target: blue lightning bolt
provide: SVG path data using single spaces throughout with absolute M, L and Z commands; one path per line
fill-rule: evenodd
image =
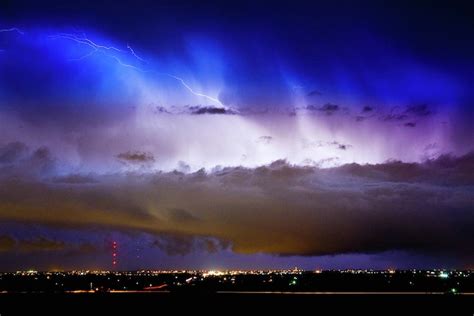
M 104 49 L 105 50 L 111 50 L 119 52 L 123 52 L 123 50 L 112 46 L 106 46 L 98 44 L 87 38 L 85 34 L 83 34 L 81 38 L 75 35 L 71 34 L 63 33 L 59 33 L 61 34 L 53 35 L 49 36 L 50 39 L 55 39 L 62 38 L 74 41 L 80 44 L 84 44 L 87 45 L 96 50 Z
M 219 104 L 219 105 L 223 105 L 219 100 L 210 96 L 194 91 L 182 78 L 169 74 L 164 74 L 166 75 L 177 80 L 178 81 L 189 91 L 193 94 L 197 96 L 203 97 L 215 102 Z
M 153 73 L 165 75 L 176 80 L 181 83 L 183 87 L 184 87 L 191 93 L 196 96 L 203 97 L 214 102 L 222 106 L 224 105 L 217 99 L 208 95 L 194 91 L 184 80 L 183 78 L 167 73 L 155 72 L 157 71 L 151 70 L 144 70 L 134 66 L 128 64 L 124 64 L 121 60 L 116 57 L 115 58 L 118 63 L 122 65 L 123 66 L 138 70 L 138 71 L 145 72 L 153 72 Z M 137 55 L 133 49 L 128 43 L 127 46 L 133 56 L 138 60 L 143 62 L 147 62 L 145 60 Z
M 148 73 L 153 72 L 155 71 L 149 70 L 145 70 L 130 64 L 128 64 L 124 62 L 119 58 L 117 56 L 111 55 L 112 56 L 108 56 L 113 59 L 121 66 L 128 68 L 133 69 L 140 72 L 144 73 Z
M 79 44 L 87 45 L 91 48 L 90 52 L 78 58 L 70 59 L 76 61 L 81 60 L 91 56 L 97 52 L 110 51 L 122 52 L 123 50 L 112 46 L 108 46 L 100 45 L 94 42 L 87 38 L 85 34 L 82 35 L 82 38 L 72 34 L 62 33 L 55 35 L 49 36 L 50 39 L 65 39 L 73 41 Z
M 143 62 L 147 62 L 145 60 L 137 55 L 132 47 L 128 44 L 127 43 L 127 47 L 130 51 L 133 56 L 137 59 Z
M 176 80 L 193 95 L 205 98 L 214 102 L 222 106 L 224 106 L 217 98 L 195 91 L 192 87 L 187 84 L 183 78 L 168 73 L 164 73 L 149 69 L 145 69 L 126 63 L 113 53 L 130 53 L 133 57 L 141 62 L 146 63 L 146 60 L 137 55 L 132 47 L 128 43 L 127 46 L 128 51 L 115 47 L 102 45 L 98 44 L 91 40 L 84 34 L 80 37 L 73 34 L 61 33 L 60 34 L 49 36 L 50 39 L 64 39 L 76 42 L 76 43 L 88 46 L 92 49 L 90 52 L 78 58 L 72 59 L 73 60 L 81 60 L 91 56 L 97 53 L 101 53 L 113 59 L 121 66 L 135 70 L 144 73 L 153 73 L 161 75 L 165 75 Z
M 16 32 L 21 35 L 24 35 L 24 32 L 18 28 L 14 27 L 10 28 L 0 29 L 0 33 L 5 32 Z
M 0 33 L 9 32 L 15 32 L 21 35 L 24 35 L 24 32 L 18 28 L 14 27 L 10 27 L 12 28 L 8 28 L 0 29 Z M 0 53 L 6 52 L 5 51 L 4 49 L 0 49 Z

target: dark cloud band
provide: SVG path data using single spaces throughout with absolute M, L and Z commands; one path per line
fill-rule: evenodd
M 370 253 L 391 250 L 406 250 L 421 253 L 454 253 L 459 256 L 467 256 L 474 240 L 473 230 L 474 224 L 474 154 L 459 157 L 444 156 L 422 163 L 389 162 L 375 165 L 352 164 L 326 169 L 293 166 L 283 161 L 252 169 L 238 167 L 224 168 L 214 172 L 202 171 L 186 174 L 177 171 L 169 173 L 138 173 L 95 175 L 93 181 L 59 181 L 37 176 L 37 172 L 3 174 L 0 179 L 0 219 L 60 226 L 72 226 L 77 228 L 95 226 L 114 230 L 147 232 L 155 235 L 170 234 L 177 236 L 209 236 L 230 244 L 234 251 L 240 253 L 267 253 L 283 255 L 315 255 L 349 253 Z M 160 242 L 156 245 L 169 250 L 169 243 Z M 31 171 L 38 167 L 32 164 Z M 77 174 L 70 179 L 78 179 Z

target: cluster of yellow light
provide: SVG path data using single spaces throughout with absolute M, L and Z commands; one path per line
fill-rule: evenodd
M 224 275 L 224 272 L 216 270 L 210 270 L 202 274 L 203 277 L 216 276 L 220 276 Z

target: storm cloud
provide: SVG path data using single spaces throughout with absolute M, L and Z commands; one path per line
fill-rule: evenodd
M 133 151 L 126 151 L 128 152 L 121 153 L 117 155 L 117 158 L 122 161 L 126 162 L 135 163 L 145 163 L 154 161 L 154 159 L 153 155 L 147 152 Z
M 0 253 L 6 254 L 7 253 L 18 253 L 22 254 L 29 253 L 52 252 L 84 253 L 92 253 L 98 251 L 98 248 L 92 244 L 88 243 L 71 243 L 60 240 L 53 239 L 43 236 L 38 236 L 28 239 L 20 239 L 7 235 L 2 235 L 0 238 Z
M 282 255 L 316 255 L 354 253 L 373 253 L 394 250 L 415 251 L 419 253 L 450 253 L 466 256 L 474 240 L 474 153 L 459 157 L 444 156 L 421 163 L 406 163 L 395 161 L 372 165 L 349 164 L 334 168 L 301 167 L 292 165 L 283 160 L 256 168 L 230 167 L 211 172 L 201 171 L 187 174 L 179 172 L 133 173 L 94 175 L 97 182 L 56 182 L 36 177 L 9 177 L 3 174 L 0 179 L 0 220 L 42 224 L 54 227 L 75 227 L 80 229 L 92 226 L 112 230 L 146 232 L 156 236 L 173 235 L 181 247 L 174 252 L 173 241 L 157 241 L 156 245 L 170 253 L 184 253 L 191 242 L 180 242 L 185 238 L 210 237 L 230 245 L 234 252 L 246 254 L 263 253 Z
M 66 258 L 62 253 L 81 244 L 108 245 L 115 239 L 120 243 L 120 269 L 164 267 L 208 268 L 227 267 L 287 267 L 302 263 L 310 270 L 327 255 L 327 268 L 353 266 L 354 257 L 366 257 L 366 267 L 389 267 L 391 263 L 377 261 L 378 256 L 411 268 L 421 262 L 421 267 L 465 267 L 472 263 L 474 186 L 473 171 L 474 129 L 472 51 L 473 20 L 466 6 L 404 5 L 337 3 L 317 3 L 269 5 L 262 3 L 224 5 L 204 2 L 197 7 L 191 1 L 112 6 L 101 2 L 23 4 L 18 0 L 0 11 L 0 233 L 0 269 L 31 268 L 31 263 L 42 262 L 42 268 L 111 268 L 110 251 Z M 430 257 L 412 264 L 399 254 Z

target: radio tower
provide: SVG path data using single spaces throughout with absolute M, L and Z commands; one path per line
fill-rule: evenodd
M 118 255 L 117 257 L 118 251 L 118 245 L 116 241 L 113 241 L 112 246 L 112 269 L 115 270 L 117 266 L 118 262 Z

